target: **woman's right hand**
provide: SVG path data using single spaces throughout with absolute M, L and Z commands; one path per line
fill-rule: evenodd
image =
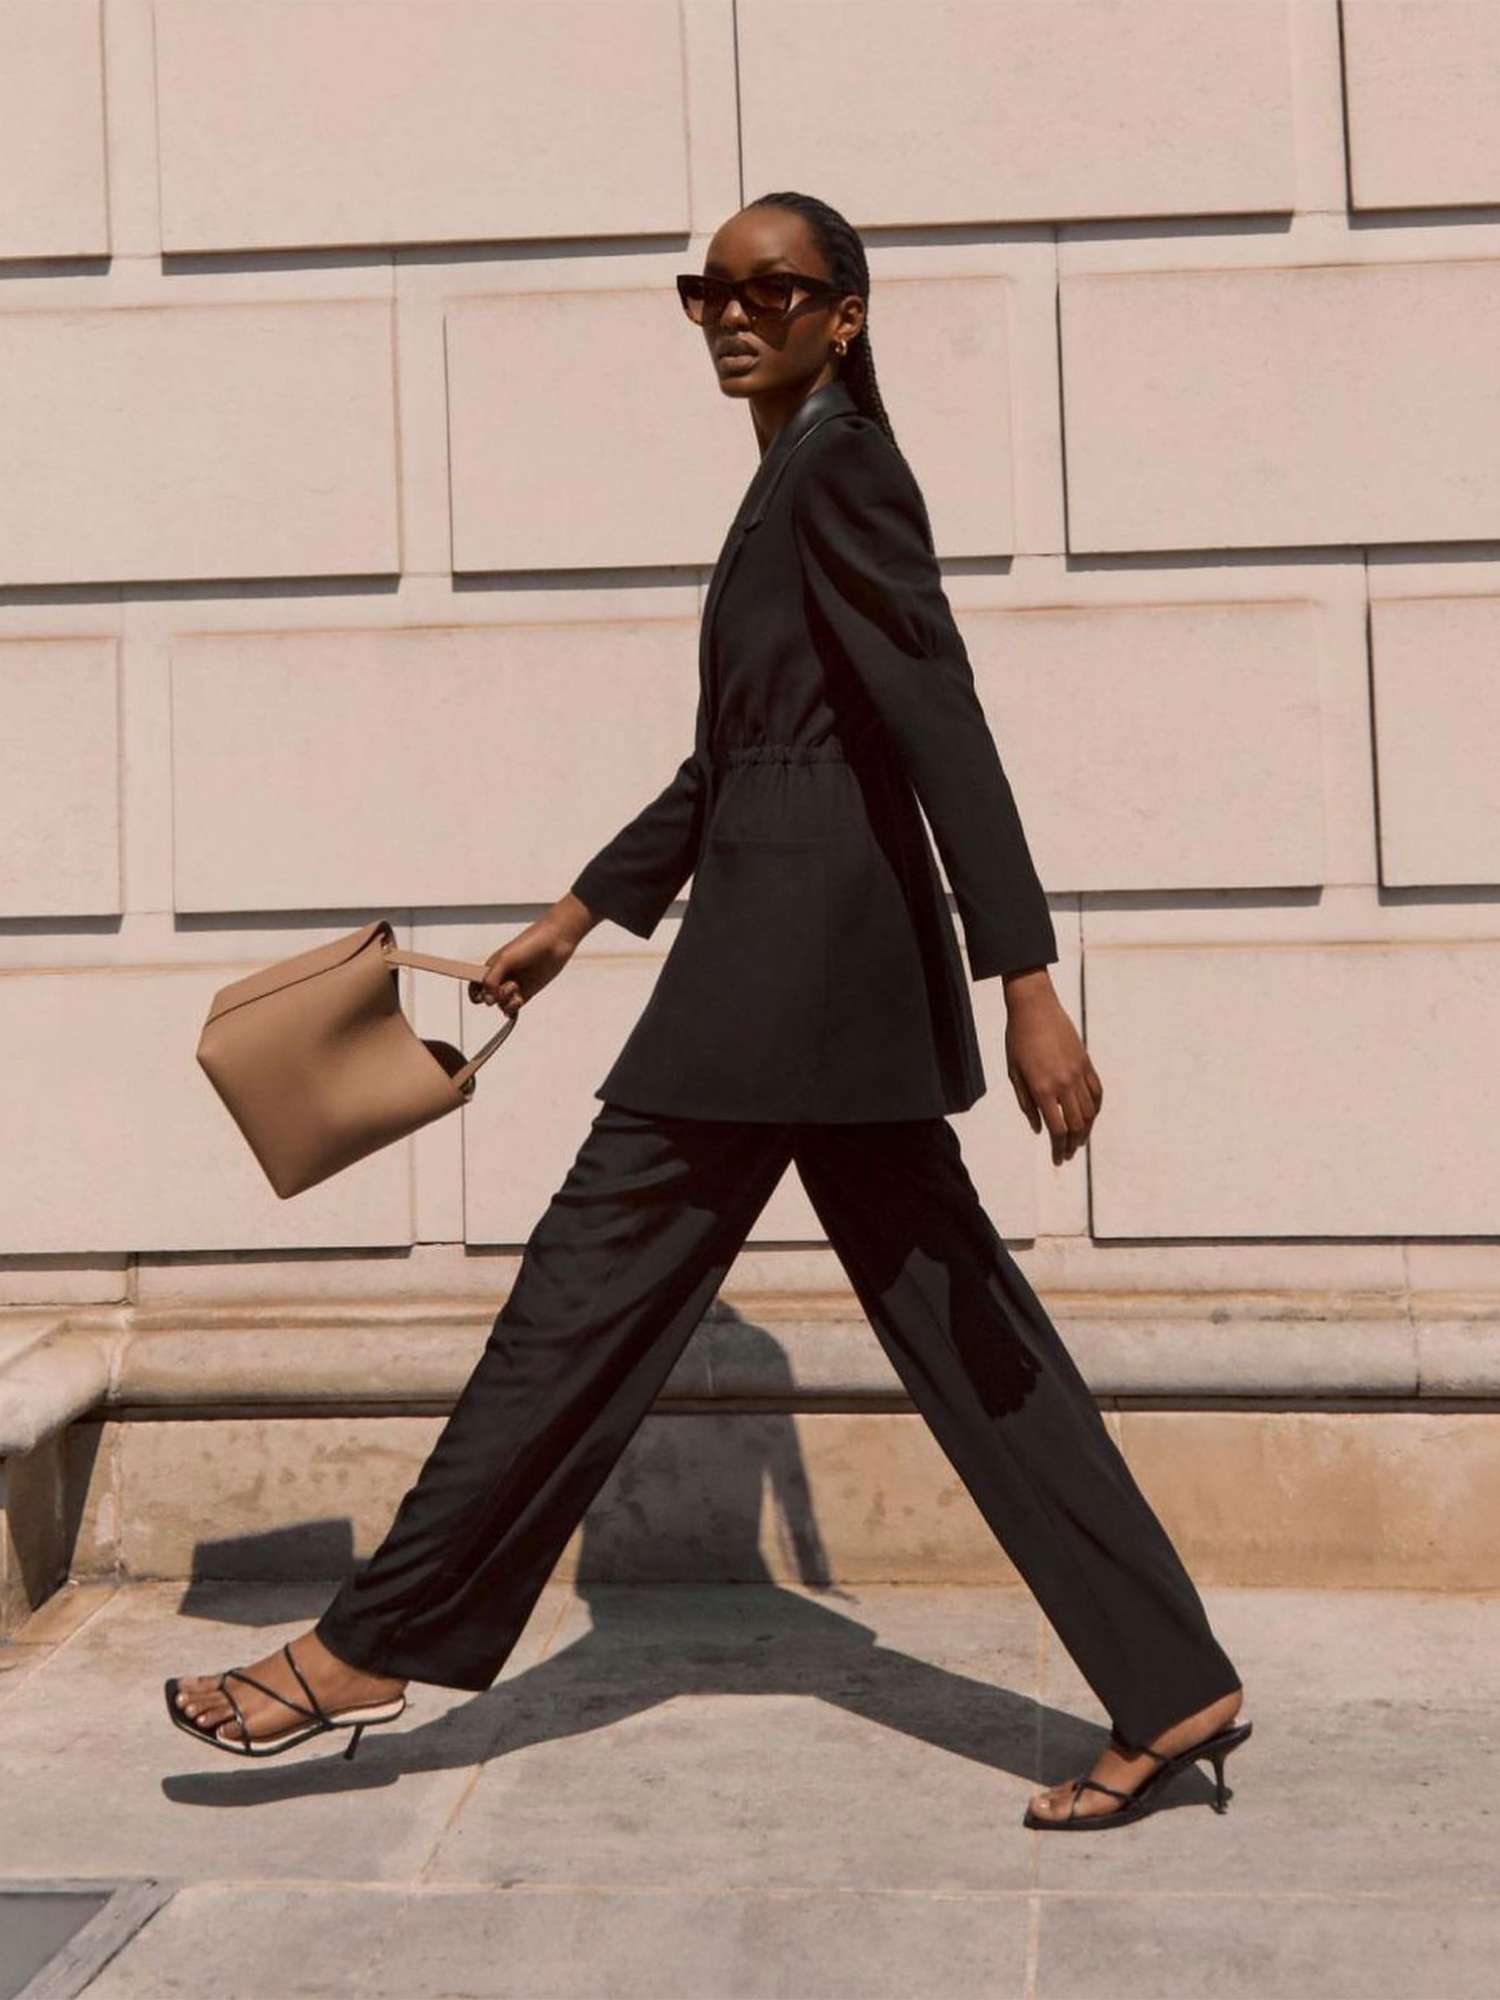
M 594 920 L 578 899 L 570 895 L 487 957 L 484 980 L 468 982 L 469 999 L 477 1004 L 500 1005 L 508 1014 L 515 1015 L 524 1003 L 560 973 Z

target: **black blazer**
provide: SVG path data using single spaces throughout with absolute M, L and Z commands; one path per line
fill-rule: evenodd
M 647 938 L 690 874 L 694 880 L 682 922 L 646 1006 L 594 1096 L 639 1109 L 707 1119 L 862 1121 L 927 1117 L 967 1109 L 987 1088 L 952 918 L 918 803 L 931 825 L 962 920 L 970 973 L 976 979 L 1057 960 L 1053 924 L 929 541 L 926 512 L 909 465 L 839 381 L 807 395 L 766 451 L 731 524 L 706 596 L 699 635 L 699 698 L 694 748 L 659 795 L 587 863 L 570 887 L 589 909 Z

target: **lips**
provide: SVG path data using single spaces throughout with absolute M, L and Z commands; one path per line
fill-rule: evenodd
M 717 351 L 717 358 L 722 359 L 742 356 L 754 358 L 757 351 L 749 345 L 742 343 L 730 343 L 720 347 Z

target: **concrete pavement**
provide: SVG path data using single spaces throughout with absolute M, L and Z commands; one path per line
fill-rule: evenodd
M 166 1721 L 161 1679 L 249 1661 L 312 1622 L 333 1586 L 142 1583 L 67 1586 L 0 1653 L 1 1872 L 9 1885 L 65 1878 L 163 1882 L 171 1893 L 86 1984 L 88 2000 L 460 2000 L 1082 2000 L 1490 2000 L 1500 1959 L 1500 1594 L 1205 1589 L 1215 1626 L 1244 1675 L 1254 1736 L 1225 1766 L 1235 1797 L 1217 1816 L 1206 1765 L 1178 1781 L 1167 1808 L 1135 1827 L 1068 1837 L 1019 1826 L 1029 1791 L 1087 1766 L 1102 1736 L 1103 1714 L 1021 1587 L 686 1585 L 549 1587 L 496 1686 L 478 1696 L 414 1684 L 402 1723 L 367 1736 L 354 1763 L 317 1744 L 256 1765 L 200 1750 Z

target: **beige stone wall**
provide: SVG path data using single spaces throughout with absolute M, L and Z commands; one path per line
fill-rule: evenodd
M 689 1421 L 663 1410 L 650 1414 L 565 1547 L 555 1573 L 559 1580 L 1016 1583 L 1018 1574 L 918 1414 L 853 1412 L 703 1413 Z M 1356 1421 L 1315 1411 L 1107 1411 L 1106 1423 L 1199 1584 L 1495 1590 L 1494 1521 L 1500 1509 L 1500 1415 L 1369 1410 Z M 68 1435 L 62 1497 L 74 1577 L 328 1577 L 342 1575 L 372 1554 L 441 1429 L 440 1417 L 237 1418 L 157 1423 L 81 1420 Z
M 869 324 L 889 412 L 927 492 L 949 587 L 1052 901 L 1063 955 L 1053 975 L 1105 1078 L 1106 1105 L 1087 1155 L 1054 1169 L 1006 1083 L 999 982 L 975 988 L 991 1091 L 958 1129 L 993 1217 L 1041 1285 L 1146 1290 L 1494 1288 L 1500 1227 L 1500 341 L 1500 9 L 1449 0 L 701 0 L 7 0 L 0 33 L 0 1303 L 494 1291 L 584 1132 L 597 1083 L 644 1000 L 678 916 L 647 945 L 603 925 L 485 1074 L 475 1106 L 288 1204 L 272 1194 L 193 1058 L 211 992 L 243 971 L 389 913 L 414 947 L 481 958 L 564 889 L 579 865 L 674 769 L 692 730 L 696 616 L 720 535 L 755 461 L 747 414 L 722 400 L 670 286 L 743 199 L 788 185 L 824 194 L 868 234 L 875 287 Z M 791 1174 L 742 1257 L 746 1292 L 839 1281 Z M 418 1031 L 478 1043 L 494 1024 L 453 981 L 408 974 Z M 1138 1446 L 1171 1493 L 1168 1419 L 1141 1417 Z

